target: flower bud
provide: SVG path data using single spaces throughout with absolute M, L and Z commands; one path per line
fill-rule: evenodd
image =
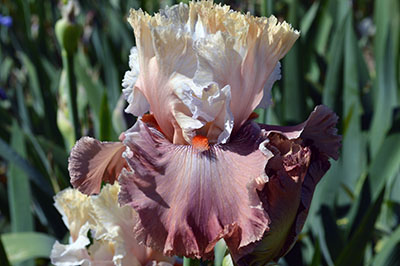
M 67 18 L 63 18 L 59 20 L 58 20 L 55 27 L 55 30 L 57 38 L 63 50 L 65 50 L 67 53 L 72 54 L 76 52 L 78 44 L 78 42 L 82 32 L 82 26 L 78 24 L 70 22 Z

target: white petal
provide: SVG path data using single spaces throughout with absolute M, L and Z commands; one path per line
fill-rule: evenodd
M 70 231 L 71 236 L 73 240 L 77 239 L 84 224 L 88 223 L 88 222 L 92 223 L 93 221 L 90 215 L 91 210 L 92 206 L 88 200 L 89 197 L 75 189 L 67 188 L 57 194 L 54 198 L 55 202 L 54 205 L 58 211 L 62 214 L 62 218 L 65 224 Z
M 176 120 L 183 132 L 183 136 L 185 140 L 190 144 L 192 139 L 195 135 L 195 130 L 200 128 L 203 127 L 205 123 L 204 123 L 197 119 L 191 118 L 193 117 L 188 116 L 181 112 L 175 112 L 174 115 L 176 119 Z
M 93 262 L 95 262 L 95 265 L 118 265 L 113 262 L 113 257 L 114 245 L 111 243 L 107 241 L 101 241 L 93 240 L 93 244 L 88 248 L 88 250 L 92 258 Z
M 147 100 L 144 96 L 140 89 L 135 86 L 138 78 L 140 69 L 139 66 L 139 61 L 137 49 L 136 47 L 132 47 L 131 52 L 129 58 L 129 65 L 131 69 L 125 73 L 124 78 L 122 82 L 122 86 L 124 87 L 123 92 L 125 98 L 129 104 L 125 111 L 125 112 L 130 113 L 136 116 L 140 116 L 149 111 L 150 106 Z
M 219 89 L 217 84 L 209 84 L 206 89 L 199 89 L 200 87 L 194 84 L 192 80 L 179 76 L 173 79 L 175 93 L 182 102 L 185 108 L 182 108 L 182 104 L 175 104 L 174 117 L 182 130 L 183 136 L 188 143 L 191 143 L 191 139 L 197 134 L 205 135 L 209 140 L 224 144 L 228 139 L 233 128 L 233 117 L 229 109 L 230 101 L 230 86 L 228 85 L 221 89 Z M 205 129 L 201 129 L 204 125 L 208 125 Z M 199 95 L 196 93 L 202 93 Z
M 116 181 L 113 185 L 108 184 L 103 187 L 101 193 L 97 196 L 92 196 L 91 200 L 96 218 L 97 224 L 95 238 L 99 240 L 105 240 L 113 243 L 114 251 L 113 260 L 116 265 L 135 265 L 139 266 L 148 259 L 147 256 L 147 248 L 138 244 L 133 233 L 133 229 L 137 220 L 137 215 L 132 208 L 128 206 L 120 207 L 118 203 L 118 194 L 120 187 Z
M 275 82 L 281 79 L 281 65 L 279 61 L 278 62 L 272 73 L 269 78 L 264 87 L 263 92 L 263 97 L 260 103 L 257 107 L 258 108 L 262 108 L 266 109 L 271 103 L 271 90 Z
M 134 88 L 128 88 L 123 90 L 123 93 L 125 97 L 129 104 L 127 108 L 126 107 L 125 112 L 130 113 L 136 116 L 141 116 L 145 113 L 149 111 L 150 107 L 150 106 L 146 98 L 143 94 L 137 87 L 132 87 Z
M 64 245 L 56 241 L 54 245 L 50 255 L 51 263 L 58 266 L 84 265 L 82 264 L 90 265 L 90 261 L 91 259 L 85 247 L 90 244 L 90 240 L 86 237 L 89 230 L 89 223 L 86 223 L 81 229 L 78 237 L 75 241 L 68 245 Z

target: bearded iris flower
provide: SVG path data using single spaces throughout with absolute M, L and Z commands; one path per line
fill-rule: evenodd
M 0 25 L 2 25 L 9 28 L 10 27 L 12 26 L 13 21 L 11 17 L 9 16 L 4 16 L 0 14 Z
M 211 0 L 175 5 L 151 16 L 142 11 L 132 10 L 128 19 L 134 30 L 137 46 L 132 48 L 129 60 L 130 70 L 124 75 L 123 92 L 129 104 L 125 111 L 139 117 L 136 124 L 120 136 L 121 142 L 102 142 L 86 137 L 78 141 L 71 153 L 69 164 L 71 183 L 82 192 L 88 194 L 99 193 L 102 181 L 114 183 L 117 179 L 121 187 L 118 198 L 121 205 L 131 206 L 138 214 L 139 220 L 132 229 L 138 242 L 162 251 L 166 254 L 208 259 L 212 258 L 214 245 L 223 237 L 234 260 L 240 265 L 249 265 L 278 259 L 290 249 L 305 222 L 315 186 L 330 167 L 329 158 L 337 159 L 341 139 L 336 133 L 337 116 L 325 106 L 317 106 L 305 123 L 296 126 L 283 127 L 258 124 L 253 121 L 253 110 L 259 106 L 268 107 L 272 84 L 280 78 L 280 60 L 290 49 L 300 34 L 287 23 L 278 21 L 275 17 L 261 18 L 232 11 L 229 6 L 215 5 Z

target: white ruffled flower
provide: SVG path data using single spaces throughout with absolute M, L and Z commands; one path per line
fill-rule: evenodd
M 171 265 L 174 259 L 165 257 L 149 248 L 138 244 L 134 237 L 133 230 L 137 220 L 137 215 L 132 208 L 128 206 L 120 207 L 118 203 L 118 193 L 120 189 L 119 183 L 115 182 L 114 185 L 107 185 L 102 189 L 100 194 L 95 196 L 87 196 L 75 189 L 68 188 L 55 196 L 55 206 L 62 215 L 64 223 L 70 230 L 71 236 L 69 244 L 64 245 L 56 241 L 51 252 L 51 263 L 57 266 L 84 265 L 117 265 L 121 266 L 128 265 L 138 266 L 153 262 L 162 261 L 166 263 L 162 265 Z M 89 233 L 92 238 L 92 244 L 88 237 Z

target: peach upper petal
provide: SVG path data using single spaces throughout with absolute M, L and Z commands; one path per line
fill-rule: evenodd
M 136 67 L 131 68 L 140 70 L 132 91 L 125 91 L 130 103 L 143 96 L 149 104 L 150 108 L 167 139 L 176 144 L 190 144 L 193 137 L 198 134 L 209 136 L 210 143 L 226 143 L 233 131 L 237 131 L 264 97 L 264 86 L 267 95 L 272 84 L 280 76 L 274 72 L 280 59 L 285 55 L 298 37 L 299 33 L 291 28 L 286 22 L 279 23 L 275 17 L 260 18 L 230 10 L 228 6 L 215 5 L 212 1 L 190 2 L 189 6 L 181 3 L 161 11 L 152 17 L 142 11 L 131 10 L 129 21 L 134 29 L 138 53 Z M 135 114 L 136 110 L 128 106 L 127 110 Z M 213 100 L 219 96 L 219 101 Z

